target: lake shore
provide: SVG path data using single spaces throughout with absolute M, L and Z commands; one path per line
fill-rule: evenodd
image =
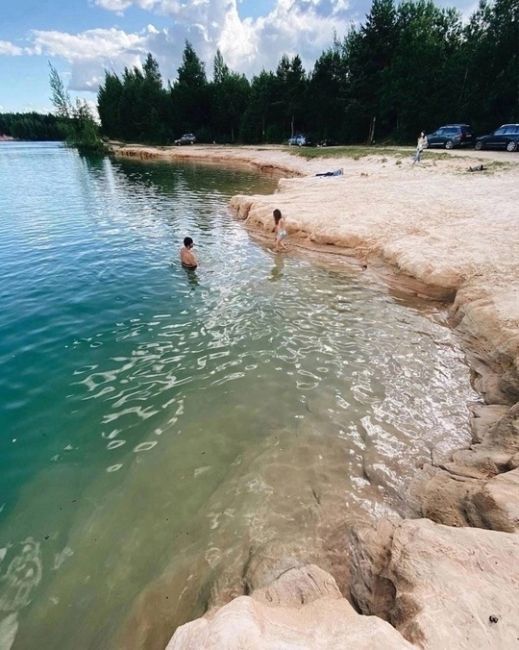
M 305 158 L 281 147 L 212 147 L 158 148 L 129 146 L 111 148 L 116 156 L 146 160 L 206 162 L 224 165 L 245 165 L 291 176 L 281 180 L 275 195 L 235 196 L 230 207 L 255 233 L 271 238 L 272 210 L 278 206 L 286 217 L 290 245 L 349 255 L 386 282 L 392 290 L 449 302 L 450 324 L 463 339 L 475 386 L 483 401 L 472 409 L 473 445 L 454 453 L 448 462 L 432 462 L 418 470 L 409 497 L 418 518 L 396 524 L 382 521 L 376 530 L 356 530 L 343 539 L 343 560 L 349 577 L 342 595 L 325 586 L 332 577 L 316 579 L 320 586 L 309 594 L 307 578 L 298 574 L 281 587 L 276 579 L 269 598 L 256 589 L 240 614 L 242 621 L 263 620 L 271 631 L 283 623 L 301 640 L 310 638 L 294 614 L 310 603 L 318 603 L 311 612 L 315 631 L 327 629 L 323 612 L 346 616 L 345 594 L 359 612 L 389 621 L 400 634 L 385 647 L 405 647 L 405 640 L 430 649 L 455 645 L 462 648 L 511 643 L 517 636 L 518 571 L 513 565 L 519 554 L 519 543 L 514 533 L 519 529 L 519 235 L 519 154 L 495 155 L 485 152 L 426 153 L 420 166 L 411 165 L 411 150 L 378 150 L 376 154 L 353 149 L 351 155 L 325 151 L 326 158 Z M 218 634 L 230 633 L 235 608 L 242 607 L 241 598 L 178 630 L 171 643 L 171 648 L 211 647 Z M 340 169 L 343 175 L 323 178 L 314 174 Z M 271 622 L 272 601 L 278 606 L 280 621 Z M 351 621 L 351 630 L 365 624 L 364 616 Z M 307 595 L 296 604 L 293 593 L 298 590 Z M 334 637 L 328 637 L 327 647 L 334 647 Z M 483 163 L 483 171 L 467 171 Z M 457 577 L 455 586 L 449 577 L 454 571 Z M 337 640 L 347 631 L 336 629 Z

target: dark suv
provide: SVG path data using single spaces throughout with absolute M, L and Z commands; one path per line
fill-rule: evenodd
M 519 149 L 519 124 L 505 124 L 500 127 L 491 134 L 479 137 L 477 139 L 475 146 L 476 150 L 487 149 L 505 149 L 510 152 L 515 151 Z
M 196 142 L 196 138 L 194 134 L 190 133 L 185 133 L 187 134 L 184 134 L 178 139 L 174 141 L 174 144 L 178 146 L 181 145 L 191 145 L 195 143 Z
M 472 146 L 475 141 L 474 134 L 471 126 L 466 124 L 450 124 L 441 127 L 434 132 L 427 135 L 427 147 L 443 147 L 447 149 L 451 149 L 455 147 L 468 146 Z

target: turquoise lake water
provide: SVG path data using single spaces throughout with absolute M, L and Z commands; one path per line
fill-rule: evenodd
M 419 464 L 469 441 L 466 402 L 474 398 L 460 345 L 432 308 L 411 307 L 388 293 L 365 274 L 342 263 L 298 254 L 276 255 L 254 240 L 227 210 L 230 197 L 237 193 L 272 193 L 277 179 L 248 171 L 224 170 L 215 166 L 143 164 L 82 156 L 56 143 L 0 143 L 0 364 L 0 648 L 161 648 L 175 626 L 240 588 L 245 563 L 267 551 L 274 567 L 311 559 L 333 568 L 334 556 L 329 543 L 338 522 L 370 521 L 381 514 L 406 514 L 405 489 Z M 177 264 L 178 249 L 186 233 L 195 239 L 200 268 L 188 273 Z

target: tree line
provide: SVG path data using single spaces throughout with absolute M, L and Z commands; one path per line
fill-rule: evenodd
M 378 141 L 410 142 L 421 129 L 428 130 L 447 122 L 469 122 L 481 133 L 508 121 L 519 121 L 519 2 L 515 0 L 484 1 L 465 24 L 455 9 L 440 8 L 430 0 L 374 0 L 364 23 L 347 34 L 343 40 L 336 39 L 316 60 L 312 70 L 306 73 L 299 56 L 282 56 L 275 71 L 262 71 L 251 79 L 230 70 L 219 51 L 214 59 L 212 79 L 208 80 L 205 67 L 190 43 L 186 43 L 176 80 L 164 85 L 157 61 L 149 54 L 142 68 L 125 69 L 122 76 L 108 71 L 98 94 L 98 106 L 103 132 L 106 136 L 131 141 L 167 143 L 186 131 L 194 132 L 200 141 L 259 143 L 285 141 L 288 136 L 299 131 L 310 133 L 315 140 L 328 139 L 343 143 Z
M 36 112 L 30 112 L 26 113 L 0 113 L 0 135 L 10 136 L 16 139 L 25 140 L 47 141 L 58 140 L 64 140 L 66 135 L 66 126 L 60 118 L 51 114 L 40 114 Z
M 250 79 L 230 69 L 218 50 L 210 77 L 190 42 L 186 42 L 176 80 L 164 82 L 157 62 L 150 53 L 142 67 L 126 68 L 121 75 L 108 71 L 98 93 L 98 108 L 103 136 L 121 140 L 167 144 L 185 132 L 194 132 L 200 142 L 281 143 L 296 132 L 308 133 L 314 141 L 327 140 L 346 144 L 373 141 L 411 142 L 420 130 L 430 130 L 443 123 L 464 122 L 472 124 L 477 132 L 486 132 L 505 122 L 519 122 L 519 0 L 484 0 L 465 24 L 456 10 L 437 7 L 432 0 L 374 0 L 364 23 L 333 43 L 318 58 L 309 72 L 304 70 L 300 57 L 283 55 L 274 71 L 264 70 Z M 29 114 L 5 114 L 0 117 L 0 132 L 20 138 L 41 139 L 65 138 L 99 147 L 95 124 L 84 103 L 71 103 L 60 81 L 51 68 L 51 86 L 58 117 Z

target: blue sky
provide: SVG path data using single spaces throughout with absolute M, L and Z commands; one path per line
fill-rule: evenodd
M 310 68 L 317 55 L 331 43 L 334 32 L 341 38 L 351 25 L 362 21 L 370 6 L 369 0 L 3 0 L 0 27 L 0 111 L 51 110 L 48 83 L 48 60 L 57 68 L 73 96 L 80 96 L 95 102 L 95 93 L 106 68 L 120 73 L 125 65 L 139 65 L 149 50 L 158 58 L 164 78 L 174 79 L 186 37 L 190 40 L 210 71 L 212 58 L 219 47 L 230 67 L 250 76 L 263 68 L 274 69 L 282 53 L 300 54 L 306 67 Z M 474 0 L 439 0 L 438 4 L 454 6 L 466 15 L 476 6 Z

